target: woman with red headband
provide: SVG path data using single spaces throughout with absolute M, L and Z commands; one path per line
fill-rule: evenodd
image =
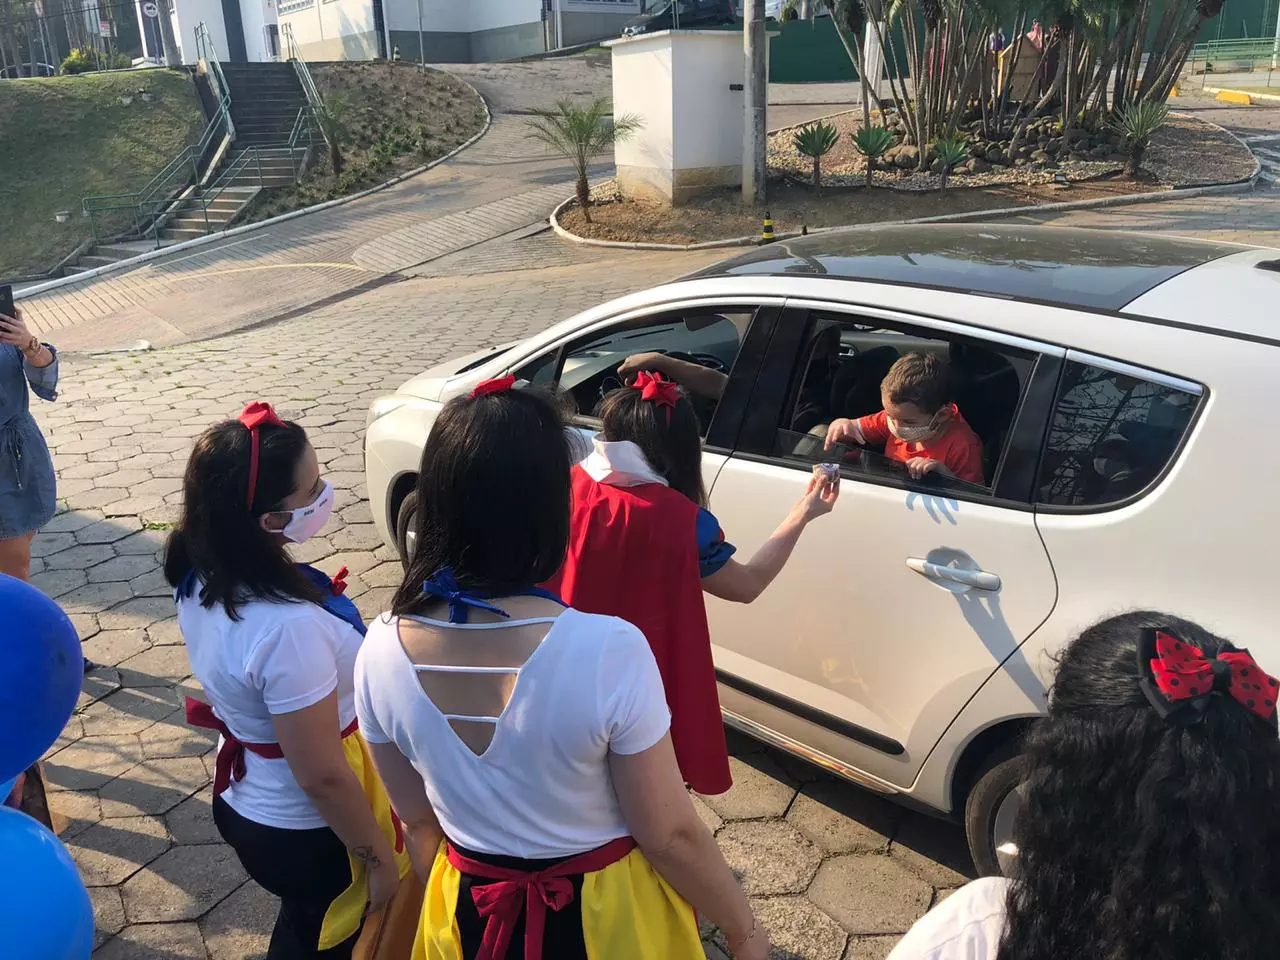
M 331 514 L 334 488 L 321 477 L 317 456 L 301 426 L 280 420 L 269 405 L 249 405 L 239 419 L 217 424 L 198 438 L 186 470 L 182 516 L 168 542 L 164 574 L 175 590 L 180 626 L 195 674 L 209 703 L 187 699 L 188 721 L 220 732 L 213 788 L 213 817 L 220 834 L 233 848 L 250 876 L 282 901 L 267 956 L 270 960 L 349 959 L 366 911 L 378 910 L 391 899 L 409 865 L 397 822 L 356 725 L 352 672 L 366 629 L 353 603 L 342 595 L 344 570 L 333 580 L 314 568 L 292 562 L 285 547 L 319 534 Z
M 357 712 L 421 873 L 429 877 L 414 960 L 705 960 L 695 910 L 722 929 L 737 960 L 765 960 L 770 942 L 708 830 L 699 820 L 677 767 L 669 734 L 670 720 L 655 659 L 638 629 L 613 617 L 583 614 L 537 586 L 560 566 L 569 534 L 571 447 L 555 402 L 535 389 L 514 390 L 508 376 L 448 402 L 432 426 L 418 475 L 418 545 L 389 612 L 373 621 L 356 667 Z
M 738 562 L 715 517 L 706 508 L 698 418 L 690 402 L 677 385 L 647 371 L 640 371 L 632 384 L 607 394 L 599 412 L 604 425 L 590 456 L 574 469 L 571 537 L 564 566 L 548 585 L 579 610 L 615 615 L 638 626 L 650 643 L 658 663 L 672 715 L 672 737 L 683 778 L 698 793 L 718 795 L 731 787 L 726 743 L 720 713 L 703 592 L 734 602 L 751 603 L 778 576 L 808 522 L 831 511 L 839 494 L 839 476 L 817 475 L 783 522 L 747 563 Z

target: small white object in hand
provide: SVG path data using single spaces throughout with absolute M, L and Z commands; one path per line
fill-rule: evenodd
M 824 480 L 828 482 L 836 482 L 840 477 L 840 468 L 838 464 L 830 463 L 819 463 L 813 465 L 813 472 L 815 477 L 820 480 Z

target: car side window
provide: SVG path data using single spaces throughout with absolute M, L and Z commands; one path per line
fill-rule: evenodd
M 1201 400 L 1198 394 L 1136 375 L 1069 360 L 1064 367 L 1036 486 L 1038 502 L 1045 505 L 1079 507 L 1112 504 L 1127 500 L 1147 487 L 1162 473 L 1175 454 Z
M 977 469 L 964 479 L 930 474 L 921 482 L 927 487 L 991 494 L 1017 409 L 1036 360 L 1034 353 L 974 339 L 941 335 L 937 330 L 883 325 L 880 321 L 862 322 L 846 315 L 811 315 L 814 320 L 802 349 L 771 455 L 800 467 L 818 462 L 839 462 L 846 477 L 902 483 L 909 481 L 902 450 L 890 450 L 888 440 L 871 432 L 865 445 L 843 444 L 825 451 L 823 441 L 830 423 L 844 417 L 870 429 L 872 421 L 882 411 L 881 384 L 896 360 L 909 354 L 930 354 L 945 362 L 954 405 L 964 425 L 950 429 L 972 432 L 981 451 L 981 483 L 977 483 Z
M 640 368 L 656 369 L 682 384 L 697 412 L 705 435 L 756 309 L 752 307 L 718 307 L 673 311 L 626 321 L 549 350 L 515 371 L 516 377 L 544 387 L 554 385 L 580 423 L 594 421 L 600 402 L 611 391 L 623 386 L 625 377 L 619 370 L 626 360 L 652 354 Z

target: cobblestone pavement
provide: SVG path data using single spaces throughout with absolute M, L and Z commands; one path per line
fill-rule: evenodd
M 636 253 L 571 247 L 503 220 L 470 244 L 435 246 L 420 213 L 397 219 L 398 201 L 436 190 L 434 220 L 554 185 L 561 174 L 536 158 L 512 161 L 511 170 L 478 148 L 456 162 L 410 188 L 353 216 L 364 238 L 354 245 L 332 219 L 302 218 L 287 236 L 270 236 L 283 275 L 265 285 L 257 268 L 179 300 L 166 295 L 144 305 L 179 341 L 220 328 L 204 315 L 228 302 L 234 325 L 293 311 L 288 319 L 214 339 L 139 353 L 64 355 L 62 399 L 37 411 L 55 457 L 63 510 L 35 540 L 34 581 L 73 614 L 89 657 L 103 665 L 86 679 L 79 708 L 45 763 L 53 807 L 91 892 L 99 928 L 98 957 L 114 960 L 241 960 L 262 955 L 275 908 L 272 898 L 246 879 L 234 855 L 219 841 L 210 819 L 211 739 L 182 723 L 181 697 L 197 690 L 159 568 L 165 531 L 177 516 L 181 474 L 193 436 L 256 398 L 268 399 L 307 427 L 340 497 L 331 526 L 297 554 L 331 572 L 348 566 L 351 594 L 367 617 L 384 609 L 401 572 L 394 556 L 373 534 L 360 447 L 368 400 L 438 360 L 529 334 L 610 296 L 663 281 L 716 260 L 721 255 Z M 735 736 L 734 790 L 698 804 L 785 957 L 821 960 L 881 958 L 912 921 L 967 878 L 969 867 L 959 828 L 911 814 L 782 755 Z M 1280 190 L 1262 194 L 1065 214 L 1047 221 L 1184 233 L 1234 233 L 1275 239 L 1280 228 Z M 349 268 L 361 257 L 382 284 L 353 290 L 353 271 L 310 274 L 295 261 L 325 243 L 342 244 Z M 131 315 L 122 309 L 51 331 L 53 342 L 103 343 L 102 329 Z M 176 264 L 125 275 L 165 284 L 164 271 L 214 269 Z M 246 266 L 263 266 L 248 249 L 222 250 L 219 271 L 243 253 Z M 305 309 L 335 292 L 348 299 Z M 555 82 L 583 92 L 566 73 Z M 482 85 L 485 71 L 508 67 L 471 67 Z

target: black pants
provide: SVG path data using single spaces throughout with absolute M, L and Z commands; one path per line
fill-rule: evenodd
M 350 960 L 356 936 L 334 948 L 321 952 L 317 948 L 323 918 L 332 901 L 351 884 L 351 875 L 346 848 L 330 828 L 294 830 L 266 826 L 242 817 L 219 797 L 213 803 L 214 821 L 221 836 L 234 850 L 249 876 L 265 889 L 280 898 L 281 902 L 266 960 Z

